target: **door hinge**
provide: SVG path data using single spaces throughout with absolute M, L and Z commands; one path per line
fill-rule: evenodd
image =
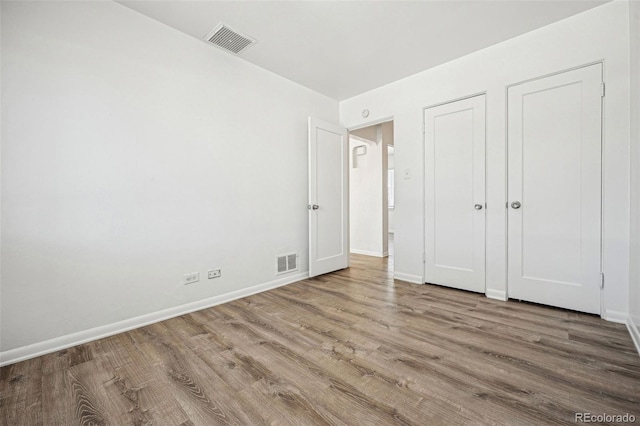
M 602 289 L 604 288 L 604 284 L 605 280 L 604 274 L 602 271 L 600 274 L 601 278 L 600 285 L 601 290 Z
M 605 95 L 605 84 L 603 81 L 601 84 L 601 97 L 604 97 Z
M 422 260 L 424 264 L 426 261 L 426 254 L 424 251 L 422 254 Z

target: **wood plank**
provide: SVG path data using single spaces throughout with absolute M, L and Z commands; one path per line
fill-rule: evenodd
M 42 411 L 42 395 L 41 391 L 43 382 L 42 365 L 42 357 L 41 357 L 4 367 L 0 371 L 0 424 L 7 425 L 20 424 L 39 425 L 43 424 Z
M 174 397 L 170 389 L 158 375 L 158 369 L 151 364 L 137 363 L 131 363 L 118 368 L 112 382 L 126 403 L 128 408 L 130 423 L 138 425 L 181 424 L 187 422 L 189 418 Z

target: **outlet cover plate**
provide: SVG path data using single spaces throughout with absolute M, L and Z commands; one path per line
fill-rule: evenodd
M 208 279 L 211 279 L 221 277 L 221 269 L 215 269 L 213 270 L 209 270 L 208 273 Z
M 183 284 L 185 285 L 192 284 L 199 281 L 200 279 L 199 272 L 195 272 L 193 273 L 185 274 L 183 278 Z

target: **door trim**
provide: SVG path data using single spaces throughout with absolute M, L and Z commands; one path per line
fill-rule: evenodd
M 478 96 L 487 95 L 487 91 L 483 91 L 472 94 L 464 96 L 433 104 L 423 107 L 422 112 L 423 110 L 423 124 L 425 124 L 424 121 L 424 114 L 425 110 L 435 107 L 436 107 L 468 99 L 473 98 Z M 486 123 L 486 118 L 485 121 Z
M 601 59 L 594 61 L 553 72 L 527 79 L 508 84 L 505 88 L 505 95 L 510 87 L 550 77 L 568 72 L 577 70 L 582 68 L 586 68 L 593 65 L 602 64 L 603 78 L 604 82 L 605 59 Z M 505 102 L 509 99 L 505 98 Z
M 356 125 L 356 126 L 346 128 L 348 133 L 349 132 L 355 131 L 357 130 L 368 127 L 380 124 L 391 121 L 394 121 L 394 116 L 387 116 L 387 117 L 370 121 Z

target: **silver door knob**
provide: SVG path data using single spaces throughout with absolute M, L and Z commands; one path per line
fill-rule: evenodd
M 311 209 L 315 210 L 319 209 L 319 206 L 315 204 L 313 205 L 308 205 L 308 209 L 311 210 Z
M 521 203 L 517 201 L 515 201 L 511 203 L 511 207 L 514 209 L 519 209 L 521 207 Z
M 477 210 L 481 210 L 483 208 L 482 204 L 475 204 L 474 208 Z

